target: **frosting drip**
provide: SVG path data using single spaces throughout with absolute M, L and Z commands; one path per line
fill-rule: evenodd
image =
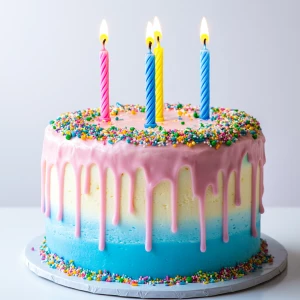
M 120 218 L 120 194 L 122 173 L 127 173 L 130 179 L 129 200 L 129 212 L 134 214 L 133 191 L 136 169 L 143 168 L 147 184 L 146 195 L 145 246 L 146 251 L 152 251 L 152 231 L 153 209 L 152 196 L 154 187 L 163 180 L 169 180 L 171 184 L 171 220 L 170 229 L 174 234 L 177 230 L 177 183 L 179 170 L 183 167 L 188 167 L 191 171 L 193 195 L 199 200 L 200 248 L 202 252 L 206 252 L 205 192 L 208 186 L 212 186 L 213 193 L 217 193 L 217 176 L 220 170 L 223 175 L 223 242 L 229 242 L 228 227 L 228 185 L 230 174 L 235 171 L 235 204 L 239 206 L 241 202 L 240 189 L 240 174 L 243 157 L 248 154 L 248 160 L 252 167 L 252 176 L 251 231 L 253 236 L 257 236 L 256 223 L 256 179 L 258 166 L 260 171 L 259 192 L 259 212 L 263 213 L 262 197 L 263 191 L 263 166 L 265 162 L 264 144 L 265 139 L 262 133 L 258 139 L 254 139 L 250 136 L 243 137 L 233 147 L 221 147 L 218 151 L 203 144 L 190 148 L 180 145 L 176 147 L 135 147 L 123 141 L 113 145 L 105 145 L 94 140 L 84 141 L 77 139 L 69 141 L 47 126 L 45 135 L 41 165 L 42 171 L 42 209 L 49 218 L 50 214 L 50 172 L 53 165 L 57 168 L 59 183 L 59 202 L 58 221 L 63 219 L 63 208 L 64 170 L 67 163 L 72 165 L 76 180 L 76 202 L 75 236 L 80 238 L 81 228 L 81 172 L 83 168 L 85 176 L 83 193 L 89 193 L 90 185 L 90 167 L 95 164 L 99 170 L 100 186 L 99 248 L 102 252 L 105 248 L 106 222 L 106 174 L 108 167 L 113 171 L 116 183 L 115 187 L 114 212 L 112 223 L 118 225 Z

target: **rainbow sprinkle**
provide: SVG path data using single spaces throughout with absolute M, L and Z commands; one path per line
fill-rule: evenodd
M 117 106 L 110 106 L 110 114 L 114 123 L 108 123 L 109 127 L 105 128 L 101 127 L 99 120 L 100 114 L 100 108 L 93 109 L 79 110 L 72 113 L 64 113 L 55 120 L 51 120 L 50 124 L 54 130 L 62 135 L 68 140 L 75 138 L 86 140 L 96 140 L 108 144 L 114 144 L 121 141 L 126 142 L 129 144 L 147 146 L 166 146 L 171 145 L 175 146 L 182 144 L 192 147 L 198 144 L 204 143 L 218 150 L 221 145 L 230 146 L 243 136 L 250 135 L 256 140 L 261 133 L 260 123 L 253 117 L 244 112 L 236 109 L 220 108 L 211 108 L 212 112 L 211 123 L 204 123 L 199 120 L 199 128 L 193 129 L 188 127 L 184 128 L 185 122 L 180 122 L 184 129 L 165 129 L 162 125 L 152 129 L 145 129 L 139 130 L 133 127 L 127 128 L 119 128 L 117 125 L 120 118 L 120 113 L 145 113 L 145 106 L 135 105 L 122 105 L 117 102 Z M 198 119 L 199 117 L 199 107 L 195 106 L 178 104 L 175 105 L 165 104 L 165 110 L 176 110 L 180 121 L 183 115 Z
M 75 276 L 90 281 L 95 281 L 116 282 L 129 284 L 133 286 L 137 286 L 140 284 L 148 284 L 152 285 L 159 284 L 163 284 L 167 286 L 178 285 L 183 285 L 189 283 L 201 283 L 206 284 L 237 279 L 257 270 L 262 268 L 262 264 L 269 263 L 270 265 L 273 261 L 273 256 L 268 253 L 268 245 L 266 241 L 261 239 L 261 243 L 260 250 L 257 254 L 253 256 L 247 261 L 239 264 L 234 267 L 226 268 L 221 269 L 219 272 L 207 272 L 199 271 L 193 275 L 187 276 L 181 276 L 171 277 L 167 276 L 163 279 L 155 278 L 149 276 L 141 277 L 134 279 L 125 275 L 121 275 L 100 270 L 98 271 L 93 271 L 76 266 L 74 260 L 66 260 L 51 252 L 46 243 L 46 238 L 45 236 L 40 249 L 41 262 L 48 264 L 50 268 L 59 270 L 69 276 Z

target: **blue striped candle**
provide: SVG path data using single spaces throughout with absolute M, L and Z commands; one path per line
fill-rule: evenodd
M 149 49 L 149 51 L 146 55 L 145 66 L 146 66 L 145 70 L 146 80 L 146 122 L 144 126 L 146 128 L 153 128 L 157 126 L 155 120 L 156 115 L 155 110 L 156 103 L 155 90 L 155 57 L 153 53 L 152 54 L 151 49 Z
M 210 54 L 205 44 L 203 48 L 200 52 L 200 71 L 201 85 L 200 106 L 200 118 L 203 120 L 208 120 L 210 117 Z
M 210 54 L 206 46 L 209 40 L 209 33 L 206 18 L 203 18 L 201 22 L 200 31 L 200 39 L 204 46 L 200 53 L 200 79 L 201 83 L 200 102 L 200 119 L 205 120 L 210 120 Z

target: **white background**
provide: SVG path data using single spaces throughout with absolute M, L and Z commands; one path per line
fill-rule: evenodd
M 110 53 L 110 83 L 111 103 L 144 103 L 144 55 L 147 49 L 144 40 L 146 23 L 156 15 L 160 18 L 163 31 L 162 45 L 165 50 L 165 101 L 199 104 L 199 52 L 201 48 L 199 37 L 200 22 L 203 15 L 207 17 L 211 38 L 208 46 L 211 52 L 211 105 L 243 109 L 256 117 L 260 121 L 267 140 L 266 146 L 267 162 L 265 170 L 265 188 L 264 203 L 268 206 L 300 206 L 298 194 L 300 161 L 299 154 L 299 108 L 300 16 L 300 1 L 222 0 L 193 0 L 179 1 L 163 0 L 133 1 L 93 0 L 81 1 L 69 0 L 33 1 L 0 0 L 0 192 L 0 206 L 38 205 L 40 200 L 40 160 L 44 129 L 50 120 L 65 112 L 99 105 L 99 69 L 98 54 L 100 47 L 98 38 L 99 26 L 103 17 L 107 19 L 110 37 L 107 47 Z

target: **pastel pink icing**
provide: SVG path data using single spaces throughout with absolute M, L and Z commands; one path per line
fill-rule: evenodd
M 164 122 L 157 122 L 157 124 L 163 126 L 165 130 L 172 129 L 177 129 L 183 130 L 188 127 L 195 129 L 199 129 L 199 119 L 193 117 L 193 110 L 192 112 L 193 106 L 187 112 L 190 116 L 186 115 L 182 115 L 181 120 L 179 120 L 177 115 L 177 111 L 174 110 L 164 109 Z M 145 118 L 145 113 L 136 112 L 137 113 L 133 114 L 129 111 L 130 112 L 121 112 L 118 114 L 119 120 L 117 121 L 112 120 L 112 124 L 120 128 L 127 126 L 127 128 L 133 127 L 140 130 L 144 130 Z M 106 122 L 101 122 L 101 127 L 106 128 L 110 127 L 112 125 Z M 211 123 L 211 121 L 207 121 L 201 120 L 202 123 Z M 186 124 L 180 125 L 182 120 Z
M 83 193 L 88 194 L 90 183 L 90 169 L 92 165 L 98 166 L 100 181 L 100 191 L 99 248 L 102 252 L 105 248 L 106 218 L 106 174 L 108 167 L 112 170 L 116 180 L 115 191 L 115 210 L 111 223 L 118 225 L 120 218 L 120 203 L 121 173 L 127 173 L 130 179 L 129 200 L 129 212 L 134 213 L 133 193 L 136 169 L 140 168 L 144 170 L 147 183 L 146 197 L 145 228 L 145 251 L 151 251 L 152 245 L 152 231 L 153 209 L 152 196 L 154 187 L 163 180 L 169 180 L 171 184 L 171 231 L 175 233 L 177 229 L 177 183 L 179 170 L 185 166 L 190 168 L 192 180 L 192 188 L 194 196 L 198 198 L 199 204 L 200 241 L 200 251 L 206 252 L 205 192 L 208 186 L 212 186 L 213 192 L 217 194 L 217 176 L 220 170 L 223 174 L 224 185 L 223 192 L 223 242 L 229 242 L 228 225 L 228 199 L 227 195 L 230 173 L 235 172 L 235 185 L 236 205 L 241 205 L 240 188 L 240 176 L 242 161 L 245 155 L 248 154 L 248 160 L 252 166 L 252 176 L 251 231 L 253 236 L 257 236 L 256 221 L 256 213 L 257 209 L 255 199 L 257 166 L 260 166 L 259 210 L 262 214 L 264 210 L 262 203 L 263 185 L 263 167 L 265 160 L 264 144 L 265 139 L 262 134 L 255 140 L 250 136 L 240 138 L 238 142 L 229 147 L 223 146 L 216 150 L 205 144 L 197 145 L 191 148 L 184 145 L 160 147 L 148 146 L 150 147 L 134 146 L 122 141 L 113 145 L 100 143 L 95 140 L 84 141 L 76 138 L 69 141 L 48 126 L 45 132 L 41 164 L 42 172 L 41 180 L 42 190 L 41 208 L 48 218 L 50 214 L 50 173 L 52 165 L 57 168 L 59 183 L 59 206 L 57 219 L 62 221 L 63 213 L 63 204 L 64 170 L 67 163 L 71 164 L 74 170 L 76 181 L 76 205 L 75 236 L 79 238 L 81 231 L 81 188 L 80 181 L 82 168 L 87 169 Z

